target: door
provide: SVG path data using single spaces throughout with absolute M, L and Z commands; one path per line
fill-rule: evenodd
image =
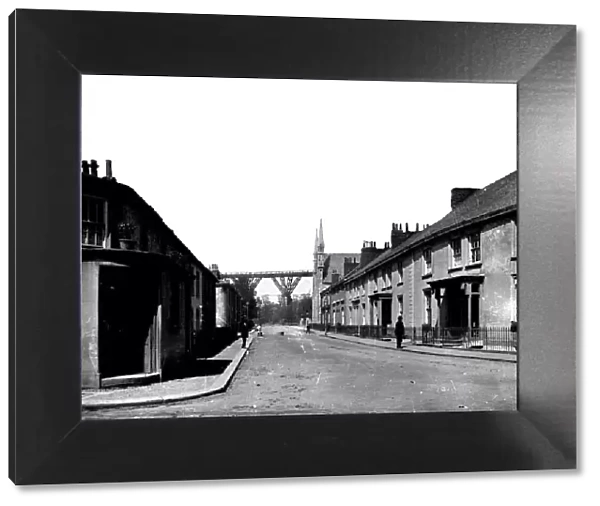
M 130 266 L 100 266 L 99 315 L 99 360 L 100 374 L 102 378 L 156 371 L 156 347 L 158 328 L 157 318 L 159 303 L 157 277 L 151 272 L 136 270 Z

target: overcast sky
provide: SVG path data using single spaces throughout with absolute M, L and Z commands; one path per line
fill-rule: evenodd
M 322 217 L 326 252 L 359 252 L 363 240 L 376 241 L 378 246 L 390 240 L 391 223 L 409 223 L 412 231 L 416 224 L 434 223 L 450 211 L 450 190 L 454 187 L 482 187 L 516 170 L 516 85 L 507 84 L 464 84 L 104 76 L 83 76 L 83 159 L 97 159 L 103 176 L 105 160 L 112 159 L 114 177 L 133 188 L 154 208 L 205 266 L 216 262 L 222 271 L 312 269 L 315 232 Z M 258 295 L 279 293 L 267 279 L 258 286 Z M 294 293 L 310 292 L 311 282 L 305 278 Z

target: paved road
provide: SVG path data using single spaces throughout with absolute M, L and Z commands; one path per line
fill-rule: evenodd
M 227 392 L 186 402 L 150 407 L 112 409 L 85 414 L 87 418 L 159 417 L 289 414 L 450 411 L 469 410 L 516 410 L 516 367 L 514 363 L 492 362 L 462 358 L 431 356 L 390 349 L 381 349 L 310 334 L 291 327 L 266 327 L 264 337 L 257 337 Z

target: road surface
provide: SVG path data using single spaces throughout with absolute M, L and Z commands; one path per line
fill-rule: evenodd
M 427 355 L 372 347 L 312 334 L 307 335 L 297 327 L 264 327 L 264 337 L 257 337 L 229 387 L 224 393 L 185 402 L 153 406 L 108 409 L 86 413 L 86 418 L 122 418 L 220 416 L 279 414 L 339 414 L 360 413 L 512 410 L 516 410 L 516 364 L 463 358 Z

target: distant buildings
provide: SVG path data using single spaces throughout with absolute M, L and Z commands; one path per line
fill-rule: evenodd
M 107 160 L 106 177 L 97 177 L 98 164 L 92 160 L 91 164 L 83 161 L 82 188 L 82 387 L 96 388 L 129 383 L 156 381 L 174 374 L 213 346 L 216 333 L 216 295 L 220 281 L 217 274 L 205 267 L 162 220 L 155 210 L 130 187 L 118 183 L 112 176 L 112 166 Z M 239 296 L 232 288 L 228 304 L 239 305 Z
M 359 265 L 361 254 L 355 253 L 325 253 L 325 246 L 323 234 L 323 226 L 321 221 L 315 240 L 313 259 L 313 286 L 312 321 L 317 322 L 321 321 L 321 294 L 324 289 L 329 286 L 336 283 Z
M 358 265 L 337 264 L 338 280 L 335 274 L 325 283 L 325 264 L 327 257 L 322 250 L 322 230 L 315 249 L 315 284 L 319 289 L 317 322 L 338 326 L 357 326 L 356 332 L 374 332 L 370 329 L 362 331 L 359 327 L 376 327 L 375 334 L 380 335 L 392 327 L 398 315 L 402 315 L 407 330 L 423 339 L 462 339 L 466 333 L 475 345 L 481 328 L 501 328 L 515 330 L 517 318 L 517 177 L 515 172 L 482 189 L 453 189 L 451 196 L 451 212 L 433 225 L 412 231 L 397 224 L 392 225 L 391 243 L 379 250 L 374 243 L 363 243 Z

